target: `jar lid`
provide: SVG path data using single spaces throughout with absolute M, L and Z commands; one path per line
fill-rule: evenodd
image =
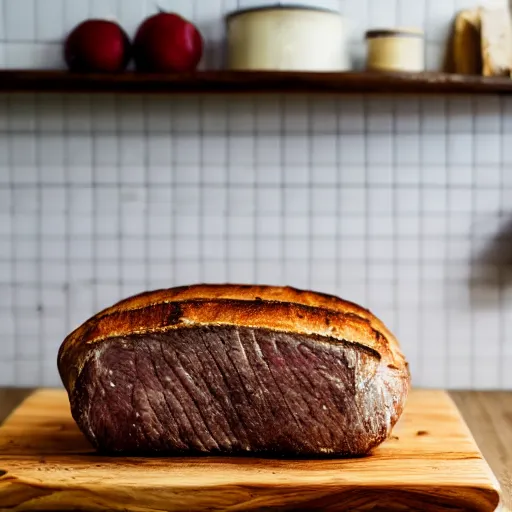
M 366 32 L 366 38 L 368 39 L 386 37 L 402 37 L 423 38 L 424 34 L 422 30 L 413 28 L 396 28 L 394 29 L 373 29 Z
M 309 5 L 293 4 L 286 5 L 267 5 L 243 9 L 233 11 L 228 13 L 225 18 L 228 20 L 234 17 L 255 12 L 268 11 L 286 11 L 295 10 L 311 12 L 321 12 L 325 13 L 334 14 L 341 16 L 340 11 L 332 9 L 313 6 Z

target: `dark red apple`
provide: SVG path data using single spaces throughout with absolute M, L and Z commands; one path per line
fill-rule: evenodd
M 80 24 L 69 34 L 65 46 L 65 59 L 68 66 L 72 71 L 87 72 L 119 72 L 125 69 L 131 57 L 131 47 L 129 39 L 124 30 L 115 22 L 97 19 L 91 19 Z
M 175 13 L 161 12 L 146 19 L 138 29 L 134 42 L 134 56 L 138 71 L 153 72 L 183 72 L 195 70 L 202 56 L 203 50 L 203 39 L 198 29 L 190 22 Z

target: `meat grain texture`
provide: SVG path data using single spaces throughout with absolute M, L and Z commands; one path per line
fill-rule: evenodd
M 282 287 L 231 285 L 198 285 L 145 293 L 125 300 L 99 313 L 70 334 L 63 342 L 58 357 L 59 371 L 69 396 L 73 417 L 84 434 L 98 450 L 112 453 L 146 455 L 206 454 L 262 454 L 280 456 L 354 456 L 368 453 L 387 438 L 402 412 L 410 384 L 408 366 L 392 333 L 370 312 L 354 304 L 332 296 Z

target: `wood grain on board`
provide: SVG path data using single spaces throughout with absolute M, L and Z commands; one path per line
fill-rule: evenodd
M 445 392 L 414 390 L 410 396 L 405 413 L 391 438 L 368 457 L 348 460 L 278 460 L 254 458 L 114 458 L 96 455 L 78 430 L 70 415 L 66 393 L 61 390 L 42 390 L 34 393 L 13 413 L 0 429 L 0 510 L 69 510 L 78 506 L 80 510 L 124 510 L 141 512 L 160 510 L 186 511 L 201 510 L 327 510 L 331 511 L 379 510 L 461 510 L 494 511 L 499 502 L 498 485 L 451 400 Z
M 484 392 L 480 391 L 455 391 L 450 394 L 466 421 L 480 449 L 500 483 L 502 492 L 503 504 L 503 512 L 512 512 L 512 393 L 503 391 Z
M 0 425 L 15 408 L 28 396 L 33 392 L 33 390 L 27 389 L 0 388 Z
M 94 93 L 98 92 L 125 93 L 287 93 L 340 93 L 344 94 L 357 93 L 436 94 L 512 94 L 512 79 L 508 78 L 475 76 L 428 72 L 422 73 L 346 72 L 337 73 L 260 71 L 200 71 L 192 73 L 160 74 L 150 74 L 131 72 L 112 74 L 84 74 L 55 70 L 0 70 L 0 92 L 81 92 Z

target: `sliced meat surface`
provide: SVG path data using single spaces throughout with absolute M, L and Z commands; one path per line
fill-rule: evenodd
M 110 338 L 95 345 L 78 378 L 71 397 L 72 415 L 89 440 L 101 451 L 140 454 L 203 454 L 353 455 L 366 453 L 387 438 L 398 413 L 397 398 L 406 393 L 407 380 L 390 378 L 384 371 L 393 372 L 394 368 L 382 367 L 380 353 L 356 344 L 314 335 L 273 331 L 269 329 L 226 325 L 177 328 L 166 332 Z

